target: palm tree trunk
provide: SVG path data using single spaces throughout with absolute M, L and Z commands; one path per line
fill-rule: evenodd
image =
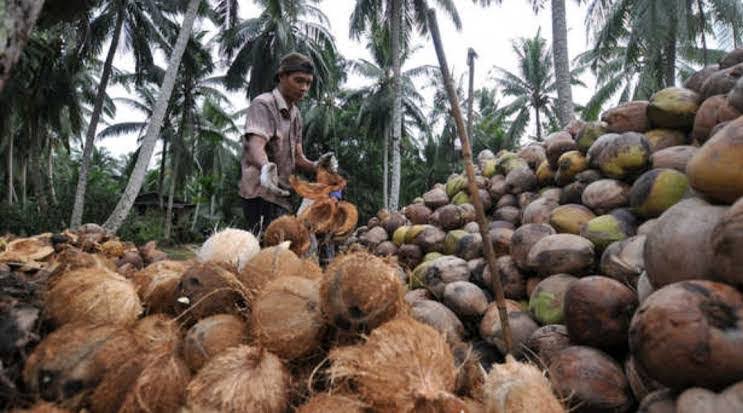
M 572 95 L 570 80 L 570 70 L 568 48 L 565 4 L 565 0 L 552 0 L 552 23 L 554 64 L 558 97 L 557 110 L 560 126 L 564 127 L 574 118 L 574 113 Z
M 200 0 L 190 0 L 187 11 L 183 20 L 177 41 L 172 53 L 160 92 L 136 164 L 126 188 L 114 211 L 104 224 L 105 228 L 116 233 L 129 213 L 136 197 L 140 190 L 145 176 L 147 167 L 151 158 L 157 138 L 160 133 L 167 108 L 174 86 L 179 66 L 189 38 L 192 31 Z
M 733 35 L 733 42 L 734 48 L 738 48 L 739 46 L 739 33 L 738 29 L 737 24 L 733 24 L 733 29 L 732 27 Z
M 705 30 L 706 26 L 706 19 L 702 2 L 702 0 L 697 0 L 697 5 L 699 10 L 701 27 L 700 29 L 703 52 L 703 62 L 705 67 L 707 66 L 709 61 L 708 56 L 708 50 L 707 46 Z
M 191 226 L 191 232 L 194 232 L 196 228 L 197 220 L 198 222 L 199 211 L 201 203 L 200 202 L 196 202 L 196 208 L 195 206 L 194 214 Z M 199 191 L 198 196 L 199 198 L 201 195 Z
M 53 148 L 51 142 L 49 144 L 48 156 L 47 160 L 48 180 L 48 186 L 52 201 L 52 204 L 56 206 L 58 204 L 56 194 L 54 183 L 53 162 Z
M 170 240 L 172 230 L 173 212 L 173 207 L 175 191 L 177 183 L 178 175 L 178 169 L 179 162 L 177 162 L 177 157 L 173 156 L 170 164 L 175 164 L 172 168 L 170 186 L 169 191 L 167 208 L 166 212 L 164 229 L 163 233 L 166 240 Z
M 676 36 L 671 36 L 667 39 L 667 43 L 665 49 L 666 55 L 665 80 L 665 87 L 671 87 L 675 85 L 676 71 L 675 67 L 677 50 L 676 49 Z
M 9 142 L 7 154 L 6 174 L 7 182 L 7 199 L 9 205 L 13 205 L 14 191 L 13 167 L 14 145 L 14 137 L 11 135 L 9 138 Z
M 162 210 L 164 203 L 163 191 L 164 183 L 164 176 L 165 172 L 167 155 L 168 147 L 168 138 L 165 136 L 163 136 L 163 145 L 160 166 L 158 180 L 158 191 L 159 205 Z
M 0 15 L 0 55 L 0 93 L 3 90 L 5 83 L 9 77 L 13 66 L 18 60 L 25 45 L 33 29 L 44 3 L 44 0 L 17 0 L 13 1 L 4 1 Z
M 87 187 L 87 180 L 90 164 L 91 155 L 93 151 L 95 135 L 102 110 L 107 86 L 112 70 L 113 61 L 118 45 L 123 25 L 125 10 L 122 8 L 118 13 L 115 27 L 101 77 L 93 110 L 87 132 L 80 166 L 79 173 L 70 225 L 72 229 L 78 228 L 82 223 L 82 219 L 84 208 L 85 194 Z
M 209 216 L 211 220 L 214 216 L 215 212 L 216 198 L 216 194 L 213 193 L 210 198 Z
M 392 163 L 391 186 L 389 205 L 389 209 L 393 211 L 397 210 L 399 206 L 401 175 L 401 144 L 402 122 L 402 94 L 401 71 L 401 46 L 402 4 L 402 0 L 392 0 L 391 26 L 392 46 L 393 84 L 393 90 L 392 137 Z
M 383 147 L 383 203 L 385 209 L 389 209 L 389 146 L 389 142 L 390 132 L 389 128 L 385 128 L 384 140 Z
M 21 179 L 22 197 L 22 205 L 25 209 L 27 202 L 27 182 L 28 162 L 28 158 L 26 154 L 22 158 L 22 162 L 21 171 L 22 175 Z
M 540 113 L 541 107 L 539 106 L 535 106 L 535 116 L 537 131 L 537 136 L 536 138 L 538 142 L 542 142 L 542 130 L 541 126 Z
M 31 178 L 33 186 L 35 198 L 40 211 L 42 214 L 47 212 L 49 206 L 44 189 L 44 185 L 42 175 L 42 167 L 40 157 L 40 152 L 37 148 L 41 148 L 39 136 L 38 126 L 34 125 L 31 128 L 31 140 L 34 149 L 31 150 Z

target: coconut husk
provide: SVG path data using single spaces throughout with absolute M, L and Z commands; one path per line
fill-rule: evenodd
M 266 350 L 258 347 L 242 345 L 227 350 L 209 361 L 196 375 L 187 387 L 187 406 L 194 411 L 208 411 L 229 413 L 252 412 L 280 413 L 285 411 L 288 405 L 288 390 L 290 379 L 289 373 L 279 358 Z
M 218 265 L 211 263 L 195 264 L 185 271 L 176 289 L 177 307 L 179 318 L 186 317 L 189 323 L 212 315 L 225 313 L 241 315 L 247 312 L 247 303 L 251 293 L 238 279 L 234 273 Z
M 647 376 L 647 373 L 640 368 L 635 361 L 633 356 L 631 355 L 624 361 L 624 371 L 636 400 L 642 400 L 654 391 L 664 388 L 661 384 Z
M 346 187 L 346 182 L 341 176 L 332 173 L 322 168 L 318 168 L 316 176 L 317 182 L 308 182 L 293 175 L 289 177 L 289 183 L 297 194 L 303 198 L 318 201 L 330 198 L 330 193 L 341 190 Z
M 198 372 L 209 360 L 230 348 L 248 343 L 249 333 L 247 324 L 243 318 L 230 314 L 218 314 L 200 320 L 188 330 L 184 340 L 183 356 L 188 366 L 193 373 Z
M 409 269 L 413 269 L 418 266 L 423 259 L 423 253 L 420 247 L 416 245 L 412 244 L 403 244 L 398 250 L 397 255 L 399 263 L 404 267 Z
M 384 324 L 372 332 L 364 344 L 331 350 L 330 357 L 332 364 L 330 373 L 333 380 L 348 382 L 355 387 L 361 399 L 380 411 L 450 412 L 453 407 L 463 407 L 463 403 L 452 394 L 455 390 L 457 377 L 452 354 L 444 338 L 434 329 L 407 317 L 396 319 Z M 426 351 L 420 352 L 423 347 Z
M 385 230 L 388 234 L 392 234 L 398 228 L 407 224 L 408 223 L 406 217 L 400 212 L 392 212 L 387 215 L 384 219 L 382 219 L 380 224 Z
M 496 258 L 496 268 L 495 272 L 501 279 L 501 284 L 503 288 L 505 298 L 513 300 L 518 300 L 523 299 L 526 295 L 526 277 L 521 273 L 510 255 L 504 255 Z M 492 272 L 488 266 L 485 266 L 482 276 L 482 280 L 485 287 L 489 288 L 492 284 Z
M 116 261 L 116 265 L 119 269 L 125 265 L 128 265 L 136 271 L 144 267 L 144 260 L 137 249 L 125 251 L 123 255 Z
M 606 130 L 610 132 L 621 133 L 630 131 L 641 132 L 645 132 L 649 127 L 649 122 L 646 114 L 649 101 L 633 101 L 628 102 L 604 112 L 601 116 L 601 120 L 606 122 Z
M 446 285 L 443 295 L 444 303 L 460 317 L 474 317 L 482 315 L 486 310 L 488 303 L 488 299 L 482 289 L 474 284 L 467 281 L 456 281 Z
M 654 129 L 645 133 L 645 136 L 650 146 L 651 152 L 654 153 L 663 149 L 676 146 L 684 145 L 688 143 L 687 136 L 681 131 L 669 129 Z
M 319 279 L 321 276 L 321 270 L 318 274 L 317 268 L 313 268 L 310 260 L 302 260 L 283 244 L 277 246 L 265 248 L 262 250 L 246 264 L 242 271 L 237 276 L 238 280 L 250 293 L 252 297 L 262 290 L 267 283 L 282 276 L 303 276 L 308 278 Z
M 320 307 L 319 286 L 318 282 L 304 278 L 291 276 L 278 278 L 268 284 L 252 303 L 251 319 L 250 323 L 252 332 L 255 337 L 256 344 L 265 348 L 285 360 L 292 360 L 305 356 L 319 348 L 325 330 Z
M 472 344 L 459 341 L 453 342 L 450 341 L 450 348 L 454 358 L 457 375 L 456 394 L 461 397 L 474 397 L 478 399 L 482 399 L 482 388 L 487 374 L 481 364 L 480 356 Z
M 540 164 L 536 170 L 536 175 L 539 186 L 543 186 L 548 185 L 554 182 L 556 172 L 550 165 L 548 161 L 545 161 Z
M 203 263 L 212 262 L 212 263 L 225 265 L 233 271 L 241 271 L 245 264 L 261 250 L 257 239 L 250 232 L 232 228 L 228 228 L 211 235 L 202 245 L 197 254 L 197 260 Z
M 131 281 L 112 271 L 98 268 L 83 268 L 65 273 L 49 290 L 44 305 L 46 315 L 51 322 L 57 326 L 76 321 L 82 321 L 94 324 L 127 325 L 136 320 L 143 310 L 140 300 Z
M 647 109 L 647 116 L 653 127 L 686 130 L 691 130 L 696 112 L 702 100 L 698 94 L 692 90 L 675 87 L 670 87 L 657 92 L 651 97 L 649 105 Z M 713 75 L 704 83 L 708 83 L 715 75 Z M 704 86 L 702 90 L 707 90 Z
M 609 179 L 602 179 L 588 185 L 582 193 L 582 203 L 598 214 L 604 214 L 614 209 L 629 205 L 631 188 L 630 186 L 617 180 Z
M 730 92 L 734 87 L 743 72 L 743 64 L 738 64 L 733 66 L 722 69 L 710 75 L 703 83 L 701 95 L 702 99 L 707 99 L 716 95 L 724 95 Z
M 370 407 L 366 404 L 350 396 L 339 395 L 335 394 L 322 393 L 315 395 L 304 404 L 300 406 L 296 409 L 296 413 L 366 413 Z
M 644 135 L 636 132 L 626 132 L 622 134 L 606 134 L 600 137 L 588 151 L 588 160 L 590 167 L 600 169 L 603 174 L 610 178 L 621 179 L 629 178 L 643 172 L 649 165 L 649 159 L 651 155 L 650 145 Z
M 126 251 L 126 247 L 124 243 L 120 241 L 116 240 L 108 240 L 101 245 L 101 253 L 108 258 L 113 259 L 122 257 Z
M 434 298 L 429 291 L 423 288 L 419 288 L 410 290 L 405 294 L 404 298 L 406 302 L 410 305 L 418 301 L 425 300 L 434 300 Z
M 628 221 L 619 216 L 612 214 L 608 214 L 599 216 L 590 220 L 582 227 L 580 236 L 590 241 L 593 245 L 597 252 L 601 252 L 613 242 L 620 241 L 635 235 L 636 229 L 633 222 Z
M 508 192 L 508 187 L 506 181 L 506 177 L 503 175 L 495 175 L 490 178 L 489 185 L 489 192 L 493 200 L 494 199 L 499 199 Z
M 736 83 L 735 87 L 729 92 L 728 97 L 728 101 L 729 105 L 736 109 L 736 110 L 743 113 L 743 82 L 739 79 Z
M 549 223 L 549 221 L 552 211 L 560 205 L 557 200 L 550 198 L 540 197 L 528 205 L 524 210 L 521 220 L 523 224 L 538 224 Z
M 538 183 L 537 181 L 537 177 L 530 167 L 520 168 L 512 170 L 506 177 L 506 183 L 510 192 L 516 194 L 532 190 L 536 188 Z
M 493 247 L 495 253 L 497 257 L 505 255 L 509 253 L 512 238 L 514 231 L 510 229 L 506 228 L 496 228 L 489 230 L 489 233 Z
M 529 350 L 526 358 L 535 363 L 543 369 L 547 369 L 555 355 L 572 344 L 565 326 L 561 324 L 548 324 L 534 331 L 525 344 Z
M 54 257 L 45 269 L 49 274 L 47 281 L 47 287 L 50 289 L 67 273 L 75 270 L 88 268 L 93 269 L 100 269 L 113 272 L 117 269 L 113 262 L 102 255 L 98 254 L 90 254 L 73 247 L 65 249 Z
M 550 216 L 549 223 L 558 233 L 567 233 L 579 235 L 582 226 L 595 217 L 595 214 L 589 209 L 582 205 L 576 204 L 568 204 L 557 207 L 553 210 Z
M 640 176 L 634 183 L 630 192 L 630 205 L 635 213 L 644 218 L 653 218 L 659 216 L 666 210 L 681 200 L 688 190 L 688 180 L 685 174 L 673 169 L 653 169 Z
M 329 323 L 343 330 L 362 331 L 373 329 L 382 323 L 396 316 L 403 308 L 404 287 L 397 276 L 395 268 L 377 257 L 361 252 L 356 252 L 336 258 L 332 264 L 328 266 L 320 285 L 320 305 L 323 317 Z
M 334 230 L 337 205 L 337 200 L 330 198 L 324 198 L 322 199 L 315 200 L 312 205 L 301 212 L 299 218 L 312 232 L 320 234 L 326 234 L 330 233 Z
M 455 255 L 466 260 L 473 259 L 482 256 L 482 236 L 478 233 L 472 233 L 462 230 L 455 230 L 449 232 L 446 237 L 444 243 L 444 253 L 448 255 Z
M 468 266 L 466 261 L 458 257 L 445 255 L 429 262 L 425 262 L 417 267 L 413 273 L 413 278 L 424 285 L 438 298 L 442 297 L 446 284 L 456 281 L 464 281 L 468 280 L 470 275 Z
M 700 94 L 702 93 L 702 87 L 704 82 L 708 78 L 713 74 L 720 70 L 719 64 L 717 64 L 707 66 L 696 72 L 686 80 L 683 86 L 688 89 L 692 90 Z
M 552 413 L 562 413 L 566 411 L 553 392 L 548 379 L 538 368 L 532 365 L 518 362 L 511 356 L 507 356 L 505 364 L 495 364 L 488 375 L 484 385 L 485 402 L 488 413 L 529 412 Z
M 685 173 L 687 165 L 699 148 L 692 146 L 675 146 L 661 150 L 652 154 L 651 159 L 652 168 L 665 168 L 674 169 Z
M 163 353 L 174 353 L 181 350 L 182 342 L 182 332 L 177 320 L 163 314 L 155 314 L 143 318 L 136 322 L 131 329 L 132 334 L 140 347 L 154 352 Z
M 310 248 L 310 236 L 309 232 L 300 219 L 292 215 L 285 215 L 276 219 L 269 224 L 263 237 L 264 246 L 275 246 L 287 241 L 291 241 L 290 248 L 297 256 L 304 256 Z
M 528 254 L 531 249 L 538 241 L 547 236 L 556 234 L 556 231 L 549 224 L 527 224 L 514 231 L 511 239 L 510 250 L 510 255 L 513 259 L 517 267 L 523 270 L 528 270 L 529 268 L 527 261 Z
M 411 303 L 410 316 L 416 320 L 424 324 L 431 326 L 443 335 L 450 342 L 458 341 L 462 340 L 465 334 L 465 328 L 461 321 L 453 311 L 446 306 L 439 302 L 431 299 L 418 299 Z
M 378 226 L 370 229 L 362 235 L 359 240 L 362 244 L 370 249 L 374 248 L 380 243 L 388 240 L 388 234 L 386 230 L 380 226 Z M 407 240 L 407 234 L 406 237 Z
M 434 210 L 449 203 L 449 198 L 447 195 L 445 190 L 440 188 L 435 188 L 423 194 L 423 199 L 426 206 L 431 209 Z
M 464 223 L 461 209 L 454 205 L 450 204 L 437 209 L 438 215 L 438 223 L 441 228 L 446 231 L 454 230 L 461 227 Z
M 70 413 L 70 411 L 62 408 L 50 403 L 44 402 L 38 402 L 32 406 L 27 409 L 15 409 L 10 412 L 12 413 Z
M 175 314 L 176 310 L 175 306 L 176 300 L 175 291 L 183 273 L 193 263 L 186 261 L 180 261 L 164 260 L 156 262 L 133 274 L 132 281 L 145 309 L 147 314 L 160 313 Z
M 506 307 L 511 334 L 512 342 L 511 354 L 519 358 L 524 353 L 526 341 L 539 326 L 530 316 L 528 312 L 524 311 L 518 303 L 508 300 L 513 304 Z M 505 343 L 503 330 L 497 305 L 494 302 L 489 305 L 482 318 L 479 325 L 480 336 L 488 343 L 495 346 L 503 354 L 507 354 L 507 349 Z
M 502 151 L 496 159 L 496 164 L 497 172 L 502 175 L 506 176 L 512 171 L 516 169 L 529 167 L 527 161 L 520 157 L 516 154 L 512 152 L 506 151 Z
M 584 191 L 588 184 L 581 182 L 574 182 L 562 188 L 561 195 L 559 201 L 560 205 L 575 204 L 580 204 L 582 201 L 582 195 Z
M 713 256 L 713 260 L 715 264 L 712 269 L 718 279 L 740 288 L 743 286 L 743 275 L 740 270 L 743 266 L 743 254 L 739 253 L 743 250 L 743 199 L 740 199 L 727 210 L 716 225 L 712 231 L 710 240 L 712 245 Z
M 539 240 L 532 248 L 529 252 L 527 258 L 527 266 L 535 269 L 540 275 L 548 275 L 560 273 L 581 274 L 592 267 L 594 260 L 594 245 L 588 240 L 582 237 L 571 234 L 558 234 L 554 235 L 550 235 Z
M 638 413 L 677 413 L 676 404 L 677 393 L 668 388 L 664 388 L 650 393 L 642 399 L 638 408 Z
M 601 136 L 608 132 L 608 125 L 602 121 L 597 121 L 593 122 L 587 122 L 575 139 L 577 145 L 577 149 L 582 153 L 586 153 L 593 143 Z
M 561 197 L 562 189 L 560 188 L 551 187 L 547 187 L 540 190 L 538 194 L 535 194 L 534 198 L 526 203 L 526 205 L 540 196 L 548 199 L 552 199 L 558 202 Z M 526 194 L 521 194 L 522 196 Z
M 705 100 L 701 105 L 695 116 L 694 126 L 692 132 L 692 138 L 700 143 L 706 142 L 711 136 L 711 131 L 717 124 L 734 119 L 740 114 L 737 110 L 728 103 L 728 99 L 726 95 L 716 95 Z
M 404 208 L 403 212 L 406 218 L 414 225 L 418 225 L 427 224 L 430 216 L 432 213 L 431 209 L 425 205 L 421 204 L 413 204 Z
M 518 151 L 518 156 L 526 160 L 529 166 L 532 170 L 536 170 L 542 162 L 546 160 L 546 154 L 545 150 L 543 146 L 539 144 L 530 144 Z
M 54 253 L 54 249 L 50 241 L 49 237 L 43 236 L 38 236 L 29 238 L 21 238 L 11 241 L 5 246 L 5 250 L 0 255 L 0 263 L 20 264 L 37 261 L 41 261 L 47 258 Z
M 565 127 L 564 131 L 570 134 L 573 138 L 577 137 L 585 126 L 585 122 L 579 119 L 572 119 Z
M 389 241 L 384 241 L 376 246 L 374 250 L 374 254 L 381 257 L 386 257 L 390 256 L 397 255 L 398 250 L 397 246 L 393 242 Z
M 558 159 L 563 153 L 575 150 L 578 148 L 576 143 L 572 136 L 567 132 L 561 131 L 549 135 L 545 140 L 545 146 L 546 156 L 550 166 L 554 170 L 556 170 L 558 166 Z
M 637 279 L 644 270 L 644 263 L 643 254 L 646 235 L 638 235 L 624 240 L 615 242 L 609 245 L 604 251 L 601 258 L 600 265 L 601 273 L 625 284 L 632 286 L 636 285 Z
M 157 242 L 153 240 L 146 243 L 138 248 L 140 254 L 144 261 L 144 265 L 149 265 L 155 262 L 168 259 L 168 257 L 166 253 L 158 249 L 157 248 Z
M 743 195 L 743 169 L 740 164 L 743 157 L 743 116 L 731 122 L 700 148 L 688 163 L 686 172 L 688 176 L 690 185 L 697 191 L 717 201 L 732 203 Z
M 413 226 L 406 234 L 406 243 L 411 243 L 419 246 L 424 253 L 433 252 L 439 252 L 442 250 L 444 241 L 446 236 L 446 233 L 440 229 L 431 225 L 423 225 L 421 226 Z

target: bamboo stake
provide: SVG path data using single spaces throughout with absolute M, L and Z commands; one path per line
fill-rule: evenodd
M 492 288 L 496 296 L 496 302 L 504 335 L 505 346 L 507 354 L 513 354 L 512 337 L 505 304 L 505 298 L 500 277 L 495 271 L 495 265 L 496 259 L 488 229 L 484 210 L 475 178 L 474 166 L 472 160 L 472 150 L 456 93 L 451 78 L 441 40 L 434 9 L 429 9 L 427 13 L 429 29 L 431 33 L 438 58 L 441 72 L 450 102 L 452 114 L 456 124 L 459 138 L 462 145 L 462 154 L 468 181 L 468 190 L 474 205 L 479 228 L 483 241 L 484 252 L 491 274 Z
M 467 133 L 468 137 L 472 137 L 472 132 L 474 92 L 474 80 L 475 60 L 478 56 L 473 47 L 468 49 L 467 63 L 469 67 L 469 83 L 468 88 L 467 111 Z

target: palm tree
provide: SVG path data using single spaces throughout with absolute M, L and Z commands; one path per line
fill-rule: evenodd
M 7 36 L 0 44 L 0 93 L 4 89 L 5 83 L 9 77 L 13 66 L 18 60 L 35 25 L 44 4 L 44 0 L 20 0 L 22 1 L 5 2 L 2 18 L 0 21 L 0 32 Z

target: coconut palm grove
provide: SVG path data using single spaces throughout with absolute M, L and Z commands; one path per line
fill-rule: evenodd
M 46 413 L 354 412 L 531 413 L 734 413 L 743 411 L 743 0 L 551 0 L 5 0 L 0 6 L 0 385 L 0 411 Z

